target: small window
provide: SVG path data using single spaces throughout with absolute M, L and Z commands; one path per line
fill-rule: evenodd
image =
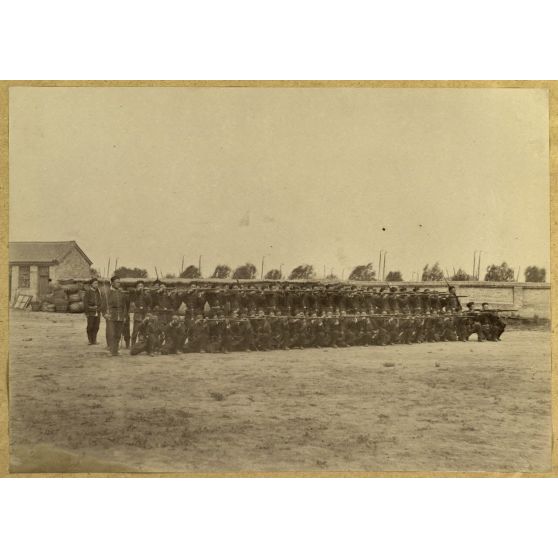
M 30 286 L 30 266 L 20 266 L 19 269 L 19 275 L 18 284 L 19 288 L 29 288 Z

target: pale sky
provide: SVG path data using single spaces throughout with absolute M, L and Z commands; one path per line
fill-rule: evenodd
M 10 87 L 10 240 L 76 240 L 102 272 L 109 257 L 123 265 L 177 274 L 184 254 L 186 266 L 203 254 L 203 275 L 210 274 L 218 262 L 234 266 L 250 261 L 260 268 L 262 255 L 266 256 L 265 270 L 282 265 L 287 272 L 300 263 L 312 263 L 321 277 L 324 267 L 346 277 L 355 265 L 371 261 L 377 269 L 379 249 L 388 250 L 386 270 L 400 270 L 407 280 L 426 263 L 438 262 L 450 273 L 461 266 L 471 274 L 474 250 L 483 250 L 482 267 L 505 260 L 516 269 L 533 264 L 550 268 L 548 98 L 545 90 L 511 89 L 229 88 L 37 88 Z

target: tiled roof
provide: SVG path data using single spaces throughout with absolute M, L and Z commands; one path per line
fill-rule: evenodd
M 60 242 L 9 242 L 9 259 L 10 263 L 44 263 L 59 262 L 63 260 L 72 249 L 76 248 L 82 255 L 87 262 L 91 265 L 91 261 L 79 247 L 75 241 L 64 241 Z

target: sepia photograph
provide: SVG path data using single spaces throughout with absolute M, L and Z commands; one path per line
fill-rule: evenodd
M 258 82 L 151 85 L 92 84 L 70 85 L 9 86 L 9 468 L 11 473 L 178 473 L 194 475 L 297 476 L 441 473 L 549 473 L 552 469 L 549 89 L 541 87 L 378 87 L 368 84 Z

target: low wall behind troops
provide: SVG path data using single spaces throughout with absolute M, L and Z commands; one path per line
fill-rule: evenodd
M 469 282 L 451 281 L 450 284 L 455 286 L 457 294 L 468 297 L 461 300 L 463 306 L 470 301 L 480 304 L 487 301 L 493 308 L 510 309 L 515 309 L 520 317 L 531 318 L 536 317 L 550 319 L 550 283 L 516 283 L 486 282 L 482 281 L 476 282 Z M 418 286 L 424 288 L 441 291 L 447 291 L 447 286 L 445 282 L 406 282 L 393 284 L 398 285 L 403 284 L 408 287 Z
M 550 304 L 550 283 L 487 282 L 483 281 L 451 281 L 450 284 L 456 287 L 457 295 L 462 296 L 461 302 L 464 307 L 469 300 L 479 304 L 486 302 L 490 304 L 492 308 L 507 310 L 516 310 L 515 315 L 524 318 L 535 318 L 550 319 L 551 315 Z M 186 288 L 190 284 L 208 285 L 215 284 L 225 287 L 231 284 L 248 285 L 257 285 L 278 283 L 282 285 L 289 284 L 321 284 L 334 286 L 353 285 L 369 286 L 377 288 L 389 284 L 380 281 L 368 282 L 355 281 L 299 280 L 292 281 L 256 280 L 242 280 L 197 278 L 199 279 L 167 279 L 161 281 L 170 286 Z M 390 283 L 394 286 L 399 287 L 404 286 L 410 289 L 416 286 L 422 290 L 426 288 L 441 292 L 447 292 L 447 285 L 444 281 L 438 282 L 429 281 L 421 282 L 412 282 L 407 281 Z M 126 278 L 121 281 L 125 288 L 133 287 L 138 279 Z M 142 279 L 148 287 L 154 282 L 155 278 Z M 100 279 L 101 283 L 105 289 L 109 288 L 108 279 Z M 73 282 L 73 278 L 62 281 Z

